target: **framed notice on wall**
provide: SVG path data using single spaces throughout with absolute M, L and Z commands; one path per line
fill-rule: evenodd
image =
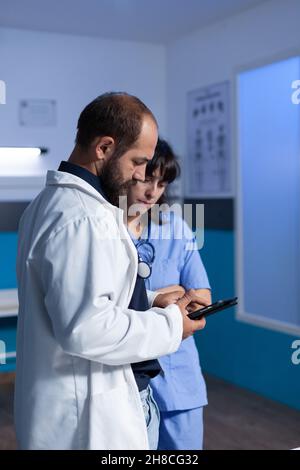
M 32 99 L 28 100 L 24 99 L 19 102 L 19 122 L 21 126 L 28 127 L 52 127 L 56 125 L 56 101 L 49 99 Z
M 186 198 L 211 197 L 232 197 L 232 167 L 230 145 L 229 81 L 205 87 L 188 93 L 187 102 L 187 151 L 184 170 L 185 178 L 185 183 L 184 190 Z

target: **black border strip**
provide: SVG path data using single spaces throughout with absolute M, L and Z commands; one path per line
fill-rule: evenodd
M 185 199 L 184 202 L 186 204 L 193 204 L 193 220 L 195 220 L 195 208 L 196 204 L 204 204 L 204 229 L 227 230 L 234 230 L 234 198 L 221 198 L 219 199 Z
M 25 209 L 29 205 L 29 201 L 2 201 L 0 204 L 0 232 L 16 232 L 18 229 L 19 220 Z

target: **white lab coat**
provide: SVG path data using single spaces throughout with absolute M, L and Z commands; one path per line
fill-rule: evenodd
M 153 308 L 145 312 L 139 312 L 128 309 L 137 274 L 137 256 L 135 248 L 122 221 L 122 211 L 111 205 L 90 185 L 79 177 L 59 171 L 49 171 L 45 188 L 26 210 L 20 223 L 17 270 L 19 289 L 19 312 L 17 342 L 17 364 L 15 402 L 15 420 L 17 439 L 21 449 L 149 449 L 147 430 L 138 390 L 130 364 L 159 357 L 176 351 L 181 343 L 182 331 L 182 318 L 178 307 L 174 304 L 165 309 Z

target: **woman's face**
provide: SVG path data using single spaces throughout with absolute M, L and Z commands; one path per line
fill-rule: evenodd
M 162 181 L 161 174 L 159 168 L 153 173 L 152 177 L 146 176 L 144 182 L 138 181 L 130 187 L 128 194 L 128 201 L 129 215 L 136 215 L 138 211 L 140 215 L 148 211 L 160 198 L 164 192 L 167 186 L 167 183 Z

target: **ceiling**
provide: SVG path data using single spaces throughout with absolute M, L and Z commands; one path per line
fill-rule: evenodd
M 109 39 L 136 41 L 165 44 L 191 32 L 260 4 L 267 0 L 54 0 L 50 1 L 40 0 L 0 0 L 0 26 L 7 27 L 69 34 L 94 36 Z

